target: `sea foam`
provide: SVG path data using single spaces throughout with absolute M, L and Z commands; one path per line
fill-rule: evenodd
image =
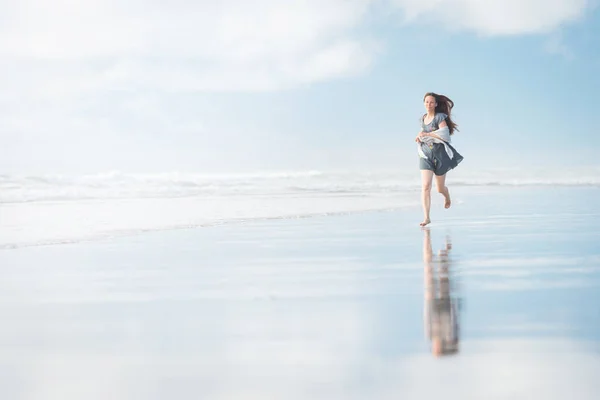
M 311 171 L 232 174 L 199 174 L 175 172 L 152 174 L 136 174 L 117 172 L 83 175 L 0 175 L 0 250 L 31 246 L 78 242 L 158 230 L 190 228 L 264 219 L 299 218 L 321 215 L 334 215 L 379 210 L 392 210 L 420 206 L 420 176 L 417 170 L 401 171 L 345 171 L 339 172 Z M 502 186 L 508 187 L 569 185 L 580 186 L 600 186 L 600 168 L 562 170 L 557 172 L 512 169 L 483 171 L 457 170 L 448 177 L 450 187 L 468 187 L 478 191 L 491 187 Z

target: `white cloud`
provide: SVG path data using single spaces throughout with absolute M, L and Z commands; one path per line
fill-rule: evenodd
M 186 92 L 257 92 L 287 89 L 332 79 L 355 76 L 368 69 L 379 46 L 370 38 L 356 33 L 369 10 L 370 0 L 310 0 L 287 2 L 272 0 L 240 0 L 206 1 L 176 0 L 168 3 L 148 0 L 117 1 L 113 0 L 59 0 L 51 2 L 44 0 L 0 1 L 0 86 L 0 134 L 3 140 L 0 158 L 2 166 L 57 163 L 56 152 L 65 160 L 76 159 L 88 165 L 95 158 L 108 160 L 120 153 L 123 160 L 134 148 L 147 154 L 161 146 L 165 139 L 149 138 L 149 132 L 166 132 L 173 137 L 192 136 L 200 149 L 197 157 L 205 161 L 213 156 L 215 145 L 228 130 L 241 130 L 249 137 L 249 127 L 233 127 L 220 112 L 212 112 L 203 103 L 204 99 L 193 98 L 194 108 L 176 96 Z M 84 145 L 95 138 L 103 138 L 97 143 Z M 173 101 L 185 109 L 174 107 Z M 96 154 L 89 154 L 93 147 Z
M 436 399 L 440 398 L 453 399 L 529 399 L 534 398 L 553 399 L 563 399 L 569 396 L 573 396 L 579 399 L 594 399 L 599 387 L 595 372 L 600 365 L 600 359 L 593 353 L 595 349 L 592 343 L 565 338 L 537 338 L 492 339 L 476 341 L 468 341 L 462 344 L 461 352 L 456 356 L 446 359 L 436 359 L 430 355 L 418 354 L 400 363 L 393 364 L 379 371 L 380 375 L 393 384 L 376 397 L 384 399 L 400 397 L 406 399 Z M 566 364 L 574 368 L 563 368 Z
M 33 94 L 37 97 L 70 97 L 79 93 L 112 90 L 154 88 L 170 91 L 258 91 L 284 89 L 341 77 L 356 76 L 368 70 L 379 47 L 378 42 L 357 32 L 375 5 L 386 4 L 400 10 L 410 24 L 439 23 L 444 29 L 473 31 L 485 35 L 502 35 L 547 32 L 581 17 L 590 0 L 431 0 L 303 0 L 281 2 L 276 0 L 243 0 L 203 1 L 179 0 L 167 3 L 148 0 L 119 1 L 115 0 L 59 0 L 51 2 L 43 0 L 0 1 L 2 8 L 0 24 L 0 56 L 3 60 L 4 95 L 11 98 Z
M 166 130 L 175 138 L 185 132 L 206 132 L 201 148 L 210 149 L 215 136 L 227 131 L 244 131 L 239 136 L 248 142 L 256 141 L 246 126 L 233 126 L 230 115 L 208 111 L 206 107 L 183 111 L 171 105 L 188 101 L 176 98 L 180 93 L 249 92 L 280 91 L 336 79 L 354 77 L 367 73 L 384 43 L 364 28 L 378 21 L 379 13 L 394 10 L 403 14 L 409 24 L 439 23 L 445 29 L 466 30 L 488 35 L 547 32 L 580 17 L 588 5 L 588 0 L 558 0 L 546 3 L 539 0 L 429 0 L 295 0 L 289 1 L 267 0 L 174 0 L 170 2 L 151 0 L 0 0 L 0 133 L 3 145 L 0 149 L 0 168 L 51 157 L 53 142 L 64 154 L 64 161 L 78 154 L 87 161 L 91 147 L 83 144 L 87 139 L 102 136 L 106 149 L 132 150 L 123 143 L 134 143 L 140 148 L 138 138 L 121 139 L 134 132 Z M 565 52 L 563 44 L 550 42 L 548 51 Z M 199 159 L 207 158 L 215 152 L 207 150 Z M 162 141 L 148 146 L 159 149 Z
M 434 28 L 438 26 L 454 31 L 468 31 L 488 36 L 548 33 L 563 25 L 574 21 L 582 17 L 590 4 L 590 0 L 555 0 L 551 1 L 541 0 L 431 0 L 427 1 L 417 0 L 389 0 L 391 4 L 401 9 L 404 13 L 406 21 L 413 23 L 429 23 Z
M 138 86 L 180 90 L 269 90 L 360 73 L 370 65 L 375 47 L 370 40 L 354 38 L 353 31 L 362 21 L 371 0 L 332 0 L 325 2 L 318 0 L 283 2 L 273 0 L 175 1 L 170 3 L 139 0 L 126 2 L 91 0 L 84 2 L 65 0 L 54 2 L 42 0 L 28 0 L 20 2 L 11 2 L 5 8 L 6 25 L 0 31 L 0 57 L 51 62 L 60 69 L 53 80 L 59 87 L 77 86 L 84 77 L 84 86 Z M 63 70 L 70 70 L 69 85 L 63 82 Z
M 158 350 L 151 346 L 139 348 L 134 345 L 124 347 L 119 354 L 111 348 L 103 354 L 74 346 L 65 348 L 59 353 L 53 348 L 36 351 L 5 351 L 4 362 L 14 377 L 2 387 L 11 399 L 33 398 L 56 399 L 126 399 L 135 398 L 158 399 L 162 393 L 186 393 L 182 397 L 236 400 L 259 399 L 365 399 L 461 399 L 539 399 L 556 400 L 572 397 L 581 400 L 596 399 L 600 384 L 597 378 L 600 361 L 594 343 L 564 338 L 492 339 L 463 343 L 460 354 L 444 359 L 436 359 L 431 354 L 415 353 L 384 357 L 364 351 L 367 326 L 345 314 L 323 323 L 303 324 L 299 318 L 274 321 L 272 326 L 266 312 L 267 325 L 256 327 L 257 322 L 265 322 L 265 318 L 257 319 L 223 319 L 222 330 L 247 334 L 223 335 L 216 341 L 210 336 L 200 336 L 205 340 L 190 344 L 188 352 Z M 134 318 L 126 332 L 132 338 L 143 325 Z M 341 321 L 345 323 L 343 336 L 337 329 L 322 329 Z M 189 328 L 201 331 L 200 321 L 189 320 Z M 356 375 L 369 377 L 368 383 L 357 386 Z M 18 397 L 23 387 L 27 388 L 27 396 Z M 192 335 L 182 335 L 184 341 Z

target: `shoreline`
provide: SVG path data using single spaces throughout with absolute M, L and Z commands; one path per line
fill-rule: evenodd
M 31 247 L 72 244 L 111 240 L 153 232 L 161 232 L 173 230 L 189 230 L 276 220 L 289 220 L 381 212 L 390 213 L 412 213 L 417 225 L 421 220 L 420 193 L 406 193 L 402 196 L 348 197 L 316 197 L 312 196 L 276 198 L 263 197 L 250 199 L 240 198 L 218 201 L 214 198 L 170 199 L 149 199 L 108 202 L 100 201 L 89 204 L 72 203 L 50 204 L 24 204 L 10 207 L 0 205 L 0 250 L 12 250 Z M 448 211 L 441 208 L 443 199 L 434 191 L 432 195 L 432 224 L 448 224 L 454 221 L 473 219 L 472 223 L 504 213 L 497 197 L 512 205 L 514 210 L 524 215 L 561 213 L 568 212 L 579 214 L 585 210 L 593 216 L 597 212 L 587 205 L 584 199 L 589 196 L 596 196 L 600 191 L 596 188 L 537 187 L 516 189 L 500 187 L 470 188 L 450 186 L 453 205 Z M 571 196 L 578 192 L 579 201 L 575 204 L 558 209 L 553 209 L 551 196 Z

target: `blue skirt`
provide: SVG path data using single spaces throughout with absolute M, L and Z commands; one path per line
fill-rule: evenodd
M 447 144 L 451 149 L 453 153 L 453 159 L 450 158 L 447 153 L 444 145 L 440 143 L 433 143 L 431 144 L 421 143 L 421 148 L 426 158 L 419 157 L 420 170 L 429 170 L 433 171 L 435 175 L 440 176 L 445 174 L 449 171 L 453 169 L 463 160 L 463 156 L 458 153 L 450 144 Z

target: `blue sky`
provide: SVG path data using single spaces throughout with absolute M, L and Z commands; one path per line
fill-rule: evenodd
M 136 172 L 181 171 L 203 172 L 294 169 L 417 168 L 414 142 L 425 91 L 444 93 L 456 101 L 455 116 L 461 130 L 453 140 L 470 169 L 499 166 L 552 167 L 596 164 L 600 143 L 594 139 L 596 110 L 600 108 L 600 10 L 595 0 L 486 0 L 431 0 L 348 0 L 279 2 L 274 0 L 176 1 L 162 5 L 144 0 L 123 3 L 94 0 L 79 3 L 32 1 L 1 1 L 0 53 L 3 90 L 0 95 L 0 173 L 72 173 L 117 170 Z

